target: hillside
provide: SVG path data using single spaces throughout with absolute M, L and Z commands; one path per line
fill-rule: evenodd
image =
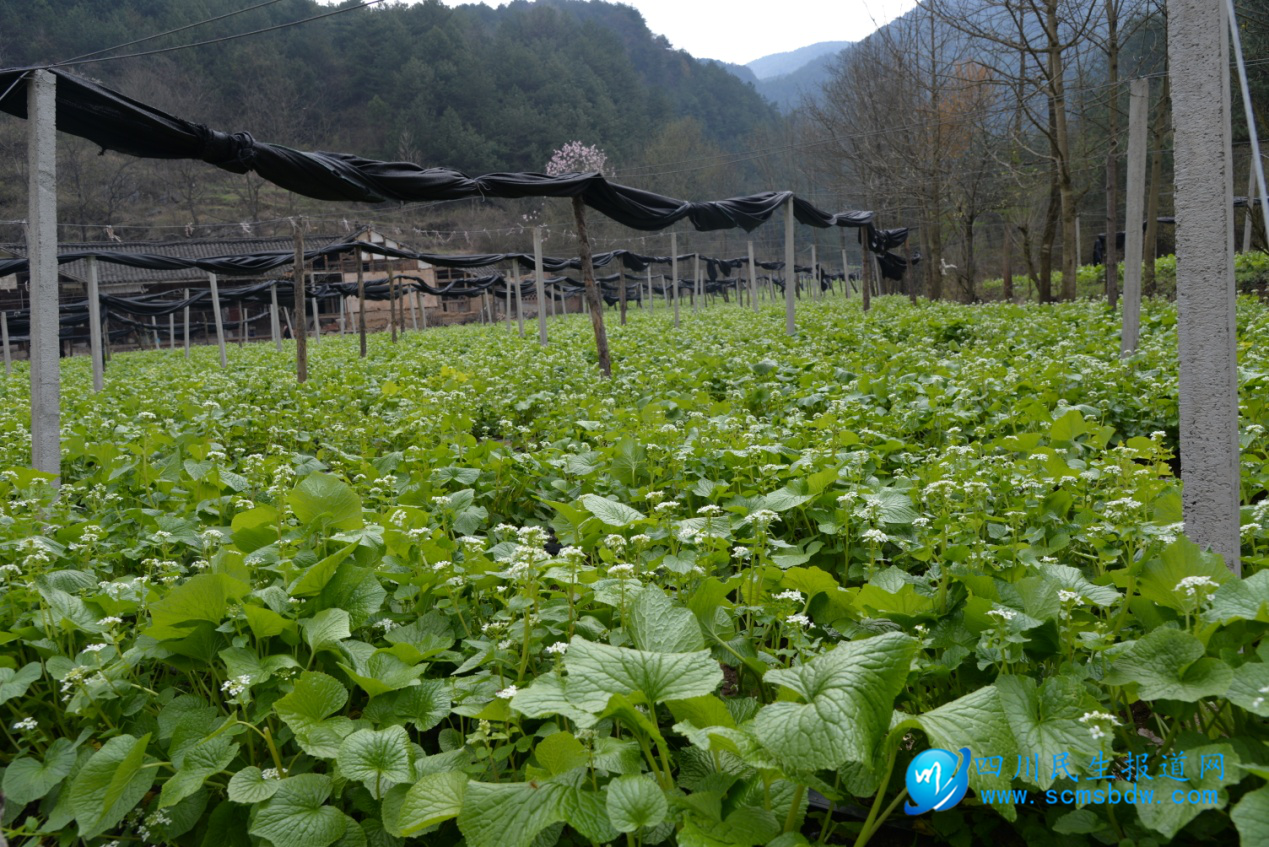
M 759 80 L 766 80 L 790 74 L 802 68 L 808 64 L 827 55 L 835 55 L 853 42 L 846 41 L 825 41 L 784 52 L 768 55 L 750 62 L 745 65 Z
M 629 6 L 578 0 L 519 0 L 499 9 L 474 4 L 453 9 L 434 1 L 361 10 L 254 37 L 147 58 L 79 66 L 79 71 L 182 115 L 289 144 L 318 144 L 380 157 L 402 157 L 474 171 L 540 169 L 558 144 L 576 137 L 602 145 L 616 163 L 633 158 L 665 122 L 694 117 L 712 142 L 736 143 L 757 127 L 773 123 L 778 116 L 750 87 L 716 64 L 698 62 L 649 30 L 639 13 Z M 30 0 L 0 5 L 0 65 L 45 64 L 243 8 L 241 0 L 156 3 L 149 0 Z M 331 10 L 311 0 L 288 0 L 131 49 L 150 50 L 286 23 Z

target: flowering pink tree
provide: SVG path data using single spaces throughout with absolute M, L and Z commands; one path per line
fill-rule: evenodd
M 546 166 L 546 173 L 552 177 L 570 173 L 603 173 L 607 163 L 607 155 L 596 145 L 585 145 L 580 141 L 571 141 L 555 151 Z

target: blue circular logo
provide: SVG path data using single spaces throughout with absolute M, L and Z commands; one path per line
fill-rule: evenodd
M 961 748 L 958 755 L 948 750 L 932 748 L 917 755 L 908 766 L 906 773 L 906 785 L 910 800 L 905 806 L 905 812 L 909 815 L 917 815 L 931 810 L 940 811 L 952 808 L 964 797 L 968 787 L 968 771 L 970 760 L 969 748 Z

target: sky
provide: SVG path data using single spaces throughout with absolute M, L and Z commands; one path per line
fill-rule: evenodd
M 885 23 L 915 6 L 917 0 L 624 0 L 625 4 L 638 9 L 653 32 L 667 37 L 674 47 L 684 49 L 697 58 L 710 58 L 743 65 L 766 55 L 788 51 L 822 41 L 855 41 L 863 38 Z M 447 5 L 461 5 L 464 0 L 441 0 Z M 486 5 L 503 5 L 503 0 L 486 0 Z

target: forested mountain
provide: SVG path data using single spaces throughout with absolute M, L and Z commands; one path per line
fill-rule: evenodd
M 688 116 L 699 121 L 707 139 L 735 141 L 776 117 L 753 89 L 713 63 L 700 63 L 651 32 L 633 7 L 580 0 L 521 0 L 497 9 L 477 4 L 451 8 L 431 0 L 357 11 L 258 36 L 153 57 L 83 65 L 78 70 L 188 117 L 286 143 L 316 143 L 383 157 L 406 155 L 417 161 L 475 171 L 539 169 L 562 142 L 576 137 L 602 146 L 616 163 L 631 160 L 664 122 Z M 25 0 L 0 4 L 0 65 L 46 64 L 244 8 L 243 0 Z M 310 0 L 282 0 L 255 11 L 119 52 L 165 47 L 294 21 L 332 9 Z

